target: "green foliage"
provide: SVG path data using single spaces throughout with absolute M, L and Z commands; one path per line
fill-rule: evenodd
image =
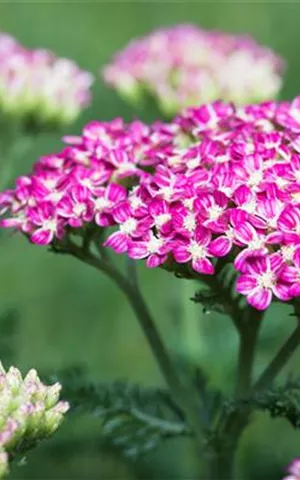
M 218 390 L 210 386 L 207 377 L 201 369 L 197 368 L 194 374 L 194 382 L 199 393 L 200 398 L 201 402 L 200 415 L 200 420 L 202 423 L 204 429 L 208 431 L 213 429 L 217 422 L 221 413 L 224 401 L 225 400 L 223 394 Z
M 295 428 L 300 429 L 300 379 L 296 380 L 289 380 L 283 385 L 268 389 L 264 391 L 259 391 L 255 393 L 247 399 L 243 399 L 236 401 L 229 401 L 226 405 L 228 412 L 240 409 L 244 409 L 245 407 L 249 406 L 255 410 L 259 410 L 268 412 L 272 418 L 281 418 L 285 419 Z
M 211 312 L 216 312 L 236 318 L 240 316 L 243 306 L 243 301 L 240 295 L 237 294 L 235 290 L 236 274 L 231 265 L 225 265 L 219 264 L 220 260 L 219 260 L 216 267 L 217 276 L 215 274 L 213 279 L 208 276 L 200 279 L 205 285 L 205 287 L 200 289 L 191 300 L 202 305 L 203 309 L 203 313 L 207 314 Z
M 71 368 L 58 375 L 59 380 L 64 386 L 63 396 L 71 403 L 72 407 L 83 412 L 91 413 L 97 417 L 101 418 L 101 434 L 107 442 L 120 450 L 125 456 L 135 457 L 155 448 L 163 439 L 182 436 L 188 436 L 192 434 L 184 419 L 182 411 L 173 400 L 168 391 L 154 388 L 145 388 L 137 385 L 124 382 L 100 383 L 94 383 L 87 380 L 84 370 L 80 368 Z

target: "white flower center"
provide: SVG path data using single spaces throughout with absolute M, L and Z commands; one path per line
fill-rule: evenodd
M 200 245 L 196 242 L 194 241 L 193 240 L 188 248 L 188 250 L 192 256 L 193 260 L 197 260 L 201 258 L 205 258 L 207 253 L 207 248 L 202 245 Z
M 252 250 L 262 249 L 260 248 L 264 247 L 264 239 L 262 238 L 256 238 L 252 240 L 248 243 L 248 248 Z
M 234 231 L 231 227 L 227 230 L 226 235 L 226 236 L 229 240 L 233 240 L 235 237 Z
M 142 198 L 136 197 L 138 196 L 134 196 L 129 199 L 129 201 L 131 206 L 134 210 L 138 208 L 143 205 L 143 203 L 141 199 Z
M 95 200 L 95 206 L 96 210 L 100 211 L 110 207 L 111 206 L 111 202 L 107 199 L 104 197 L 100 197 L 96 199 Z
M 120 231 L 125 234 L 128 235 L 132 234 L 135 230 L 137 225 L 137 220 L 133 218 L 128 218 L 124 223 L 120 225 Z
M 55 189 L 56 185 L 56 183 L 57 183 L 55 179 L 46 179 L 45 181 L 44 179 L 44 184 L 47 189 L 51 190 Z
M 29 197 L 27 203 L 28 206 L 34 207 L 37 203 L 36 199 L 33 197 Z
M 55 191 L 51 193 L 47 196 L 47 198 L 48 200 L 54 203 L 58 203 L 60 201 L 64 194 L 64 192 Z
M 228 154 L 222 154 L 224 155 L 219 155 L 216 157 L 215 158 L 216 162 L 219 163 L 224 163 L 228 161 L 229 159 L 229 158 Z
M 254 172 L 253 172 L 249 175 L 248 184 L 248 185 L 252 186 L 256 186 L 262 181 L 263 177 L 263 172 L 258 170 Z
M 163 239 L 153 236 L 149 241 L 147 245 L 147 247 L 149 254 L 152 254 L 157 252 L 163 245 Z
M 82 163 L 86 165 L 88 165 L 90 160 L 88 155 L 87 152 L 82 152 L 78 151 L 75 156 L 76 160 L 77 161 Z
M 291 113 L 291 116 L 298 122 L 300 122 L 300 110 L 296 108 L 293 108 L 290 113 Z
M 135 169 L 135 165 L 132 163 L 128 162 L 124 162 L 119 165 L 117 169 L 117 172 L 122 174 L 123 173 L 127 173 L 125 172 L 131 171 Z
M 281 188 L 285 188 L 287 186 L 289 182 L 285 179 L 281 177 L 277 177 L 276 180 L 276 184 Z
M 253 144 L 251 143 L 247 143 L 245 149 L 245 153 L 247 154 L 251 154 L 253 153 L 255 149 Z
M 184 219 L 183 223 L 183 227 L 190 232 L 192 232 L 195 230 L 196 226 L 196 219 L 194 214 L 193 213 L 189 213 Z
M 43 224 L 43 229 L 48 230 L 52 232 L 54 232 L 56 231 L 57 223 L 55 219 L 50 219 L 52 220 L 46 220 Z
M 292 261 L 294 255 L 295 249 L 293 246 L 289 245 L 290 246 L 282 246 L 281 248 L 281 252 L 283 257 L 285 261 Z
M 161 187 L 160 192 L 165 200 L 170 201 L 173 194 L 174 189 L 172 185 L 169 186 Z
M 241 208 L 245 211 L 249 213 L 254 213 L 256 209 L 256 202 L 253 198 L 251 201 L 242 205 Z
M 82 203 L 77 203 L 79 204 L 74 205 L 73 210 L 74 214 L 79 217 L 80 216 L 86 211 L 86 205 Z
M 164 225 L 166 223 L 171 219 L 171 214 L 167 213 L 164 213 L 157 216 L 156 215 L 155 222 L 156 226 L 160 227 Z
M 291 194 L 292 200 L 295 203 L 300 203 L 300 192 L 296 192 Z
M 91 189 L 93 186 L 91 180 L 89 178 L 85 178 L 81 180 L 80 181 L 81 185 L 87 187 L 89 189 Z
M 187 166 L 189 169 L 193 169 L 198 167 L 200 163 L 198 158 L 196 157 L 197 158 L 189 159 L 187 162 Z
M 209 219 L 212 220 L 216 220 L 220 216 L 223 211 L 223 208 L 217 205 L 213 205 L 208 211 Z
M 194 207 L 193 206 L 195 198 L 193 197 L 189 198 L 187 198 L 183 200 L 183 205 L 190 210 Z
M 225 194 L 227 197 L 231 197 L 233 193 L 233 189 L 231 187 L 221 186 L 217 188 L 219 189 L 218 190 Z
M 181 161 L 181 157 L 178 155 L 174 155 L 170 157 L 169 156 L 168 163 L 169 165 L 174 167 L 180 165 Z
M 257 278 L 257 282 L 259 287 L 261 288 L 270 289 L 274 287 L 276 283 L 276 277 L 273 272 L 265 272 Z

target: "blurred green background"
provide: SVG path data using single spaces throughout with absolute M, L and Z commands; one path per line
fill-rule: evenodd
M 24 371 L 33 366 L 41 371 L 53 372 L 74 364 L 85 364 L 91 378 L 100 381 L 120 378 L 149 385 L 158 385 L 163 383 L 134 316 L 115 286 L 96 272 L 70 258 L 52 255 L 43 248 L 32 246 L 21 236 L 6 234 L 1 236 L 0 275 L 1 312 L 15 307 L 21 315 L 19 325 L 10 340 L 14 350 L 14 363 Z M 260 42 L 273 48 L 286 59 L 288 65 L 282 97 L 288 100 L 300 92 L 300 57 L 298 52 L 300 3 L 204 1 L 195 2 L 125 1 L 74 2 L 70 0 L 29 2 L 0 1 L 0 30 L 14 34 L 26 46 L 50 48 L 59 55 L 73 58 L 82 67 L 98 75 L 99 68 L 108 61 L 113 53 L 133 38 L 161 26 L 185 22 L 193 22 L 206 28 L 251 34 Z M 195 452 L 188 442 L 169 442 L 135 464 L 125 461 L 118 455 L 99 445 L 97 420 L 73 417 L 67 421 L 53 439 L 28 455 L 28 464 L 12 469 L 11 478 L 28 479 L 184 479 L 197 478 Z M 226 318 L 203 314 L 198 306 L 185 302 L 185 313 L 190 319 L 189 325 L 179 326 L 172 297 L 175 289 L 192 291 L 190 287 L 160 271 L 146 271 L 141 264 L 140 271 L 144 291 L 158 320 L 160 330 L 175 354 L 181 355 L 186 348 L 189 358 L 205 367 L 213 383 L 230 392 L 233 382 L 237 338 Z M 243 438 L 243 444 L 239 454 L 239 479 L 279 479 L 286 464 L 295 456 L 300 455 L 300 434 L 294 431 L 283 421 L 272 421 L 266 416 L 260 415 Z M 110 119 L 118 115 L 130 120 L 136 114 L 97 78 L 93 90 L 93 104 L 69 130 L 70 134 L 79 132 L 83 124 L 92 119 Z M 283 308 L 273 307 L 264 322 L 257 365 L 258 372 L 292 328 L 294 321 Z M 16 167 L 16 174 L 28 172 L 31 164 L 39 155 L 59 150 L 61 146 L 59 135 L 43 135 L 37 139 L 32 152 Z M 289 365 L 287 371 L 298 372 L 299 354 Z M 152 120 L 153 112 L 139 112 L 143 120 Z

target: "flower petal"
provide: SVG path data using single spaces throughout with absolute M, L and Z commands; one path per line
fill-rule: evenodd
M 270 289 L 266 289 L 257 287 L 257 288 L 250 293 L 247 297 L 247 299 L 248 303 L 256 309 L 262 311 L 268 308 L 272 300 L 272 293 Z
M 225 256 L 230 252 L 232 245 L 232 241 L 228 238 L 224 236 L 220 236 L 211 242 L 208 249 L 211 254 L 217 257 L 221 257 Z

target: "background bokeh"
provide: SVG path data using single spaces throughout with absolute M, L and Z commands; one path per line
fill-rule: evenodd
M 163 383 L 137 322 L 122 296 L 112 284 L 98 273 L 72 259 L 53 255 L 44 248 L 29 245 L 23 237 L 1 233 L 0 278 L 0 311 L 17 310 L 20 319 L 10 333 L 0 328 L 0 339 L 5 333 L 11 347 L 10 358 L 23 372 L 33 366 L 42 371 L 51 372 L 76 364 L 84 364 L 91 378 L 96 381 L 123 379 L 148 385 L 158 385 Z M 27 46 L 49 48 L 59 55 L 73 58 L 83 68 L 97 74 L 100 67 L 108 61 L 113 53 L 133 38 L 161 26 L 185 22 L 193 22 L 206 28 L 251 34 L 260 42 L 273 48 L 286 59 L 288 65 L 282 97 L 288 100 L 300 92 L 300 57 L 298 52 L 300 3 L 280 2 L 190 2 L 137 1 L 61 2 L 0 2 L 0 29 L 14 35 Z M 202 452 L 195 453 L 188 442 L 171 442 L 134 464 L 124 460 L 99 442 L 97 419 L 72 417 L 52 439 L 28 455 L 28 464 L 12 469 L 11 478 L 20 479 L 184 479 L 197 478 L 197 464 Z M 143 289 L 157 318 L 161 332 L 176 355 L 186 357 L 206 368 L 212 383 L 229 392 L 233 384 L 237 338 L 226 318 L 203 314 L 200 308 L 187 300 L 184 304 L 184 317 L 190 320 L 181 324 L 174 302 L 174 292 L 192 293 L 192 286 L 172 278 L 162 271 L 148 271 L 139 266 Z M 293 431 L 284 421 L 272 421 L 266 416 L 260 415 L 245 435 L 239 455 L 240 479 L 279 479 L 285 466 L 293 456 L 300 455 L 300 433 Z M 78 133 L 82 125 L 92 119 L 110 119 L 119 115 L 128 120 L 139 114 L 145 121 L 153 119 L 154 111 L 135 112 L 97 79 L 93 91 L 93 103 L 76 124 L 68 129 L 68 133 Z M 259 372 L 293 326 L 294 321 L 283 308 L 273 306 L 264 322 L 256 368 Z M 37 156 L 61 149 L 59 135 L 45 134 L 37 139 L 31 153 L 16 166 L 16 173 L 26 173 Z M 300 355 L 294 357 L 287 370 L 297 373 Z

